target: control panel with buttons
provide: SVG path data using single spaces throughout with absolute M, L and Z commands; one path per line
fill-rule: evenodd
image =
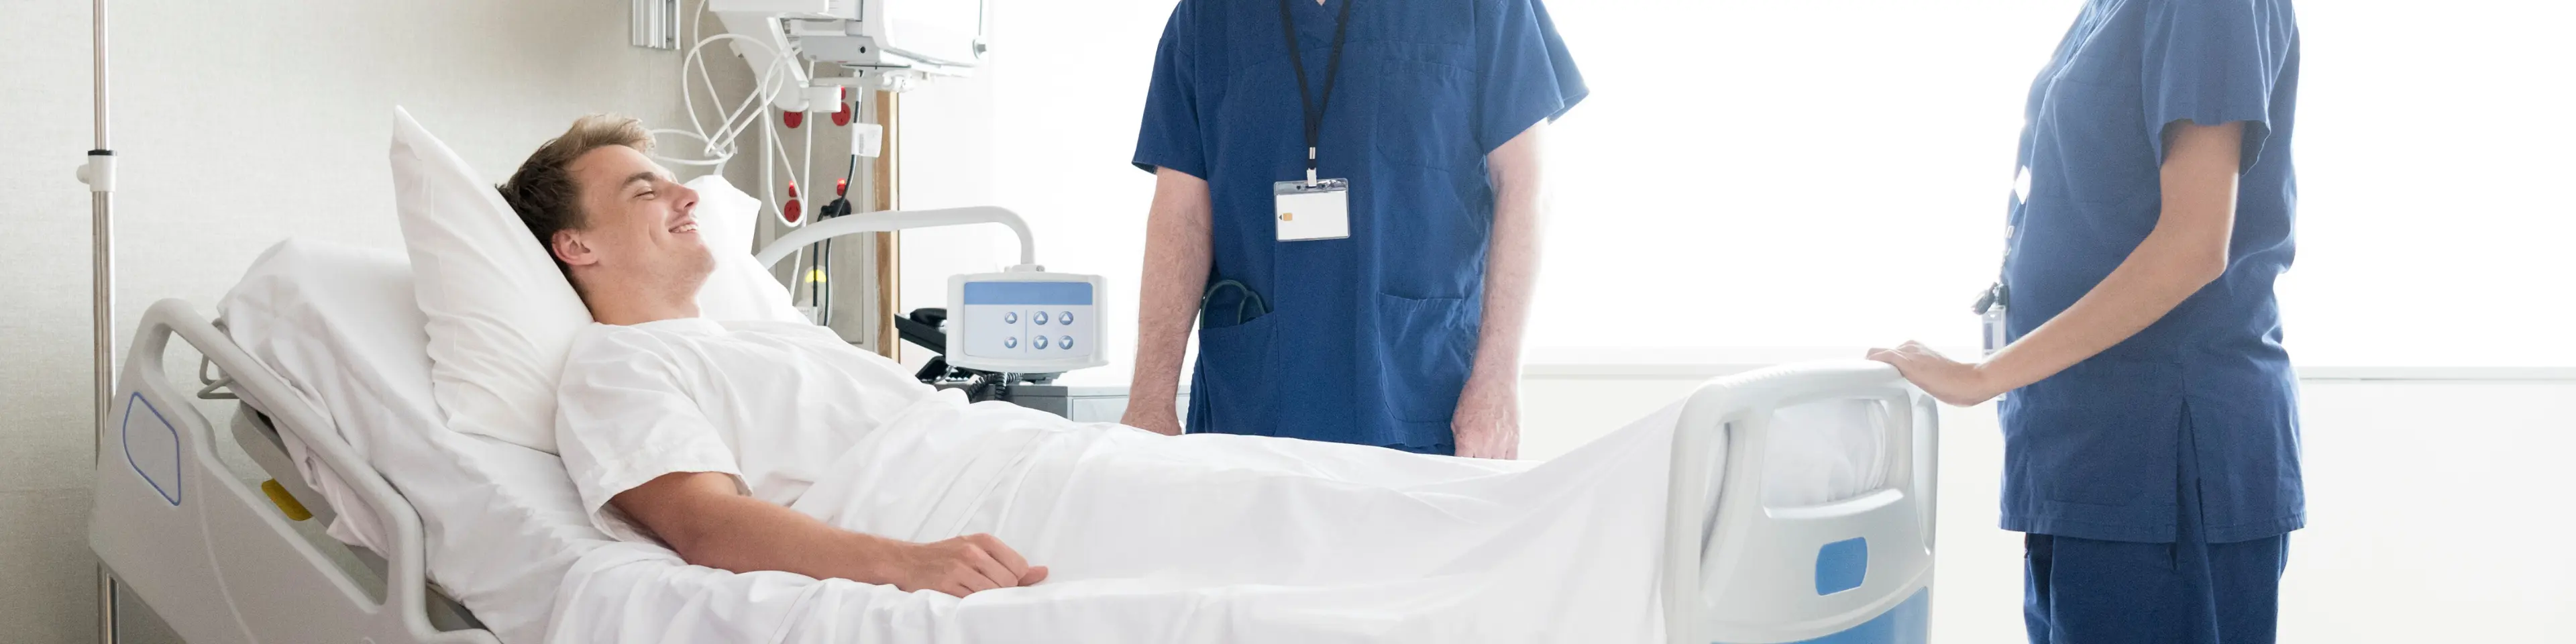
M 1098 316 L 1102 286 L 1098 276 L 1037 272 L 958 275 L 951 280 L 951 312 L 947 320 L 948 363 L 960 367 L 1014 373 L 1048 373 L 1106 364 L 1100 350 Z

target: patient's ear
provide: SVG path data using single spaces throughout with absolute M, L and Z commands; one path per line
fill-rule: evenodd
M 597 255 L 574 230 L 560 230 L 555 232 L 549 245 L 549 250 L 558 260 L 569 266 L 585 266 L 597 263 L 599 259 Z

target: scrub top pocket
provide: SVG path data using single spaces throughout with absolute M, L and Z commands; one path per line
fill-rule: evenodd
M 1192 378 L 1186 431 L 1190 433 L 1217 432 L 1259 435 L 1276 435 L 1271 408 L 1278 396 L 1272 387 L 1270 347 L 1278 314 L 1261 316 L 1239 324 L 1220 327 L 1204 327 L 1199 331 L 1198 357 Z
M 1467 147 L 1473 140 L 1473 77 L 1463 68 L 1443 64 L 1406 60 L 1391 61 L 1382 69 L 1376 106 L 1374 144 L 1380 157 L 1386 161 L 1449 170 L 1477 151 Z
M 1480 311 L 1469 308 L 1477 304 L 1465 298 L 1436 298 L 1418 299 L 1380 293 L 1377 299 L 1380 331 L 1383 376 L 1378 380 L 1391 414 L 1401 420 L 1411 422 L 1445 422 L 1450 420 L 1465 382 L 1471 370 Z

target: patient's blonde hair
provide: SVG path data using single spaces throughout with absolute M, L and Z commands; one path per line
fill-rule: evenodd
M 583 229 L 588 224 L 581 207 L 579 188 L 567 167 L 576 159 L 596 149 L 613 145 L 620 145 L 649 153 L 654 145 L 651 136 L 639 120 L 611 114 L 592 114 L 578 118 L 565 133 L 542 144 L 507 181 L 497 186 L 505 201 L 521 218 L 550 259 L 555 259 L 559 269 L 569 270 L 552 252 L 552 239 L 558 231 Z

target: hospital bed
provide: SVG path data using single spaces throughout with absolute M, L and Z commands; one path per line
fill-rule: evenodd
M 90 543 L 104 564 L 178 634 L 195 644 L 345 642 L 405 643 L 569 641 L 547 630 L 555 602 L 593 588 L 563 581 L 583 552 L 617 546 L 588 527 L 562 471 L 549 454 L 438 428 L 420 348 L 406 270 L 397 258 L 308 249 L 306 260 L 282 270 L 308 273 L 302 316 L 326 323 L 310 329 L 246 329 L 247 318 L 216 324 L 182 300 L 163 300 L 149 308 L 134 336 L 97 466 Z M 1855 361 L 1787 365 L 1709 381 L 1679 404 L 1661 570 L 1664 629 L 1672 642 L 1919 642 L 1925 640 L 1932 578 L 1936 429 L 1932 403 L 1882 364 Z M 1766 456 L 1784 435 L 1807 430 L 1780 411 L 1815 404 L 1859 409 L 1872 441 L 1853 450 L 1885 475 L 1868 490 L 1821 503 L 1776 508 L 1764 498 Z M 174 340 L 203 356 L 192 385 L 166 367 Z M 214 419 L 229 406 L 231 440 L 260 472 L 227 463 Z M 376 534 L 353 547 L 320 535 L 314 524 L 368 525 Z M 334 380 L 365 372 L 387 376 L 355 385 Z

